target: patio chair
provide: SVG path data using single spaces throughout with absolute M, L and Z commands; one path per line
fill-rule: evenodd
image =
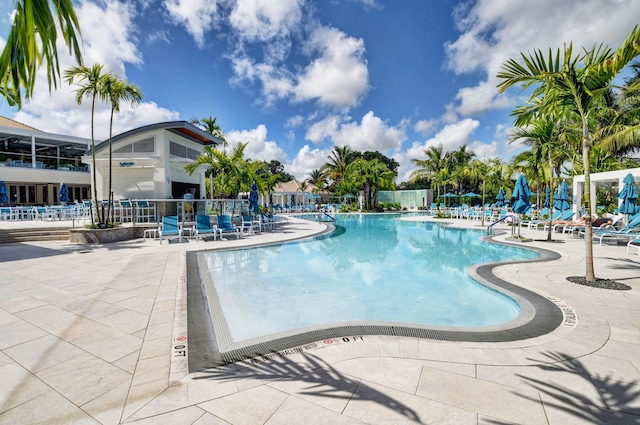
M 222 233 L 234 233 L 239 240 L 241 234 L 239 229 L 235 225 L 231 223 L 231 215 L 217 215 L 217 227 L 220 234 L 222 238 Z
M 183 234 L 179 224 L 177 216 L 166 216 L 162 218 L 162 226 L 158 229 L 158 233 L 160 244 L 162 244 L 162 240 L 168 236 L 178 236 L 181 243 Z
M 260 221 L 252 220 L 252 218 L 248 215 L 243 215 L 242 217 L 242 221 L 240 229 L 243 234 L 244 234 L 245 229 L 247 231 L 249 235 L 252 235 L 255 231 L 260 232 L 261 228 L 261 226 Z
M 640 215 L 632 221 L 630 221 L 628 225 L 622 229 L 616 230 L 609 228 L 610 229 L 597 230 L 593 231 L 593 239 L 599 239 L 599 243 L 601 246 L 604 240 L 628 240 L 636 238 L 640 233 Z
M 202 238 L 202 236 L 210 234 L 213 235 L 213 239 L 216 240 L 218 234 L 220 233 L 217 227 L 212 225 L 210 216 L 206 215 L 197 215 L 195 225 L 191 233 L 195 237 L 197 242 L 198 238 Z

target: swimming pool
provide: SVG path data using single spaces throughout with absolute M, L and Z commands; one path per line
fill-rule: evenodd
M 514 299 L 497 290 L 478 283 L 469 276 L 467 270 L 473 264 L 519 259 L 534 259 L 540 255 L 536 251 L 482 241 L 482 231 L 474 229 L 457 229 L 433 223 L 397 221 L 398 215 L 349 214 L 336 216 L 337 236 L 270 246 L 200 253 L 200 269 L 208 275 L 207 297 L 216 299 L 209 307 L 213 315 L 219 314 L 224 326 L 216 330 L 219 345 L 233 347 L 252 344 L 274 338 L 348 324 L 361 323 L 467 328 L 489 327 L 511 321 L 521 315 L 521 308 Z

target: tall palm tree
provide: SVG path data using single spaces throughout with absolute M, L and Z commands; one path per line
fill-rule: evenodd
M 317 190 L 321 190 L 324 189 L 326 182 L 325 178 L 321 170 L 317 169 L 313 169 L 308 175 L 308 176 L 305 181 L 309 183 L 314 185 L 317 189 Z
M 393 182 L 397 174 L 392 171 L 383 163 L 379 159 L 367 160 L 360 158 L 349 164 L 345 174 L 345 178 L 351 181 L 362 189 L 364 193 L 365 207 L 366 210 L 372 210 L 377 206 L 378 200 L 378 193 L 379 189 L 393 189 Z
M 590 151 L 594 141 L 593 117 L 616 76 L 628 66 L 640 53 L 640 29 L 636 26 L 615 52 L 601 44 L 585 50 L 583 54 L 574 55 L 572 43 L 555 54 L 549 49 L 548 59 L 538 48 L 532 55 L 521 54 L 522 64 L 514 59 L 508 60 L 503 66 L 497 77 L 502 80 L 498 86 L 500 93 L 515 85 L 522 86 L 522 90 L 532 88 L 531 100 L 538 100 L 513 112 L 517 126 L 526 125 L 540 112 L 562 116 L 579 123 L 582 129 L 582 146 L 585 181 L 584 186 L 584 198 L 587 216 L 591 217 L 590 158 Z M 585 243 L 585 276 L 588 283 L 596 280 L 593 261 L 592 232 L 590 220 L 586 220 Z
M 328 162 L 324 164 L 321 169 L 326 179 L 330 180 L 332 185 L 339 183 L 346 171 L 347 167 L 352 160 L 354 152 L 348 145 L 343 147 L 334 147 L 328 158 Z
M 57 86 L 60 75 L 57 46 L 59 28 L 65 44 L 71 53 L 81 65 L 82 59 L 80 44 L 81 40 L 79 24 L 73 6 L 73 0 L 20 0 L 15 2 L 15 8 L 13 16 L 13 24 L 8 37 L 7 42 L 0 56 L 0 95 L 4 96 L 11 106 L 16 105 L 20 108 L 22 104 L 21 93 L 24 89 L 25 98 L 29 99 L 33 93 L 38 68 L 44 62 L 46 66 L 49 88 Z
M 109 130 L 109 166 L 108 189 L 108 197 L 109 201 L 106 218 L 108 224 L 113 202 L 112 183 L 112 134 L 114 113 L 120 111 L 120 102 L 128 102 L 133 107 L 137 106 L 142 101 L 142 93 L 140 87 L 134 84 L 129 83 L 123 79 L 109 73 L 102 83 L 103 96 L 110 102 L 111 108 Z
M 220 126 L 217 122 L 217 117 L 213 117 L 209 116 L 208 118 L 206 117 L 199 119 L 194 117 L 190 121 L 190 123 L 198 127 L 204 131 L 212 135 L 221 141 L 223 146 L 223 152 L 226 153 L 226 148 L 228 144 L 226 140 L 225 136 Z M 210 174 L 210 189 L 211 199 L 213 199 L 214 188 L 213 183 L 214 179 L 213 178 L 214 169 L 212 167 L 209 172 Z M 223 169 L 221 178 L 224 180 L 224 171 Z
M 531 149 L 523 153 L 530 153 L 526 158 L 523 154 L 516 156 L 516 161 L 524 159 L 528 162 L 527 172 L 537 174 L 537 179 L 540 183 L 538 193 L 544 188 L 548 187 L 551 194 L 554 194 L 554 170 L 556 177 L 559 177 L 561 164 L 569 157 L 564 152 L 564 147 L 567 144 L 561 143 L 560 136 L 563 130 L 561 122 L 552 116 L 538 116 L 530 125 L 523 127 L 516 127 L 512 132 L 509 139 L 510 144 L 517 141 L 521 141 Z M 550 214 L 549 220 L 547 240 L 550 241 L 552 233 L 552 220 L 553 214 Z
M 437 172 L 446 166 L 446 159 L 443 146 L 444 145 L 440 144 L 437 146 L 432 146 L 423 151 L 428 158 L 423 160 L 419 159 L 412 159 L 412 163 L 418 168 L 411 173 L 411 181 L 414 182 L 421 179 L 425 179 L 429 181 L 432 187 L 435 184 Z M 440 197 L 440 186 L 436 184 L 437 197 Z
M 101 215 L 98 207 L 97 192 L 96 161 L 94 127 L 95 105 L 97 99 L 105 100 L 105 93 L 102 87 L 106 79 L 110 78 L 110 74 L 103 74 L 102 72 L 104 65 L 96 63 L 91 68 L 81 65 L 70 68 L 65 71 L 65 79 L 70 85 L 75 83 L 80 87 L 74 91 L 76 94 L 75 99 L 78 104 L 82 103 L 83 98 L 91 98 L 91 135 L 92 157 L 93 189 L 94 187 L 94 200 L 96 207 L 97 220 L 100 225 L 104 225 L 104 219 Z

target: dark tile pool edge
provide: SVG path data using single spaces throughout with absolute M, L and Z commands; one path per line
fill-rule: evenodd
M 529 246 L 524 248 L 539 252 L 540 258 L 483 264 L 475 268 L 476 279 L 487 286 L 496 288 L 520 301 L 524 311 L 514 320 L 498 326 L 478 328 L 458 328 L 442 326 L 428 326 L 409 324 L 395 324 L 367 322 L 358 322 L 320 326 L 253 340 L 245 344 L 235 344 L 231 339 L 215 293 L 207 293 L 203 281 L 209 277 L 205 267 L 197 259 L 202 252 L 187 252 L 187 303 L 189 354 L 189 372 L 195 372 L 209 368 L 233 363 L 333 338 L 372 335 L 398 336 L 447 341 L 476 342 L 505 342 L 529 339 L 550 333 L 563 323 L 563 312 L 556 304 L 543 296 L 499 278 L 493 274 L 493 268 L 507 264 L 553 261 L 561 257 L 557 252 Z M 492 243 L 514 245 L 495 240 L 498 233 L 483 238 Z

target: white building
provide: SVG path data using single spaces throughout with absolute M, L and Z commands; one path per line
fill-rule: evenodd
M 192 189 L 195 199 L 205 198 L 205 175 L 206 167 L 201 167 L 190 176 L 183 167 L 197 158 L 202 152 L 204 146 L 222 143 L 218 139 L 185 121 L 175 121 L 154 124 L 134 129 L 113 137 L 111 141 L 112 153 L 112 190 L 114 199 L 162 199 L 181 198 L 187 189 Z M 109 169 L 109 140 L 98 144 L 95 150 L 98 199 L 108 199 Z M 92 171 L 93 155 L 89 150 L 82 158 L 83 162 L 87 163 Z
M 596 189 L 598 184 L 609 183 L 617 183 L 617 191 L 619 192 L 624 185 L 623 180 L 628 174 L 632 174 L 636 182 L 640 182 L 640 168 L 634 168 L 632 169 L 620 170 L 590 174 L 590 183 L 591 208 L 592 213 L 596 213 L 597 209 L 596 200 Z M 585 206 L 583 197 L 584 191 L 585 179 L 584 175 L 578 175 L 573 177 L 573 200 L 574 212 L 579 213 L 580 209 Z M 623 200 L 618 199 L 618 205 L 620 205 Z M 612 195 L 617 197 L 617 194 Z
M 57 204 L 59 189 L 63 181 L 68 186 L 71 200 L 89 199 L 90 177 L 87 165 L 82 163 L 81 157 L 90 146 L 90 139 L 44 132 L 5 117 L 0 116 L 0 180 L 4 181 L 8 190 L 9 205 Z
M 176 121 L 149 125 L 125 132 L 112 138 L 112 189 L 115 199 L 158 199 L 179 198 L 190 188 L 196 200 L 205 196 L 205 167 L 201 167 L 190 176 L 184 169 L 184 165 L 191 162 L 201 154 L 204 146 L 222 143 L 218 139 L 185 121 Z M 4 181 L 8 189 L 9 205 L 53 205 L 59 203 L 58 197 L 59 189 L 63 182 L 67 185 L 71 202 L 91 199 L 93 194 L 91 187 L 93 181 L 92 170 L 93 158 L 90 139 L 47 133 L 7 118 L 0 116 L 0 180 Z M 96 144 L 95 154 L 98 200 L 108 199 L 109 165 L 109 140 Z

